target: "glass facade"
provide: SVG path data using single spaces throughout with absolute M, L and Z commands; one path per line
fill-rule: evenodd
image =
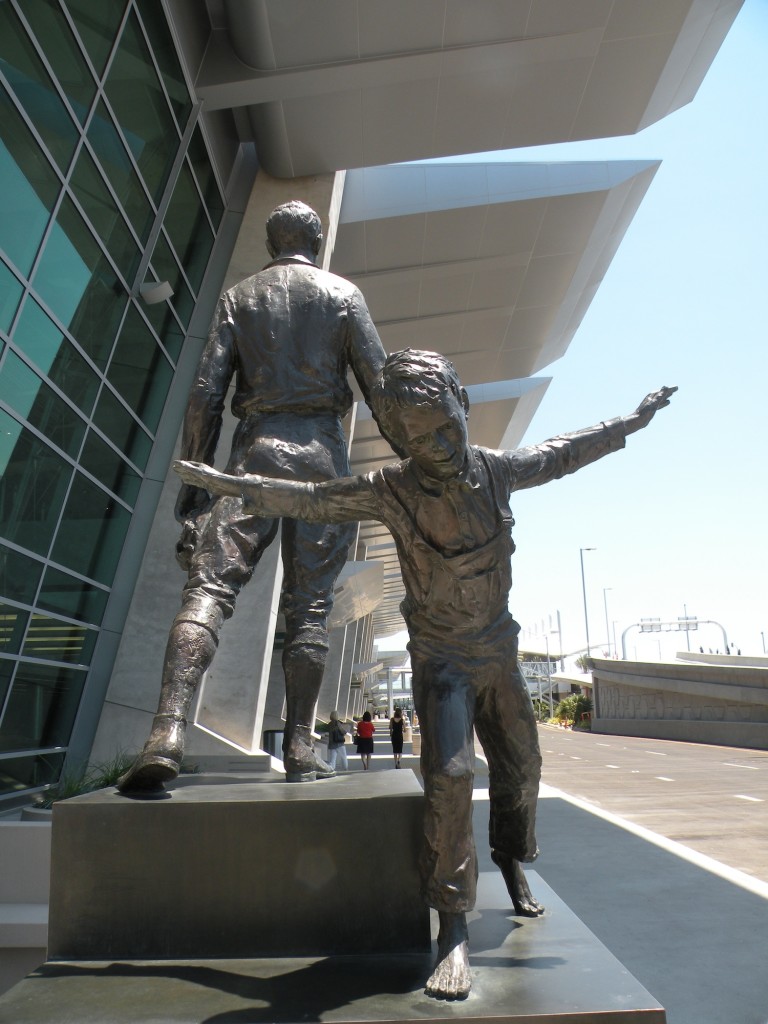
M 182 347 L 224 211 L 224 201 L 209 158 L 160 3 L 149 0 L 3 0 L 0 13 L 0 802 L 56 782 L 64 762 L 126 537 Z M 169 281 L 172 299 L 150 307 L 138 295 L 143 281 Z

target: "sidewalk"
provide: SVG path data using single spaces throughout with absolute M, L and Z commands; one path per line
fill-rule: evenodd
M 532 867 L 626 968 L 666 1008 L 668 1024 L 768 1024 L 768 899 L 720 877 L 590 811 L 586 805 L 545 787 L 539 802 L 538 837 L 542 853 Z M 491 870 L 487 844 L 488 802 L 479 793 L 475 805 L 475 827 L 481 871 Z M 486 782 L 479 771 L 478 787 Z
M 551 787 L 541 785 L 537 829 L 541 855 L 531 867 L 667 1011 L 668 1024 L 768 1024 L 768 884 L 734 870 L 644 830 Z M 487 843 L 488 827 L 487 774 L 480 758 L 477 763 L 474 826 L 481 872 L 494 872 Z M 393 761 L 382 753 L 372 761 L 372 771 L 391 770 Z M 403 757 L 403 767 L 413 769 L 419 778 L 418 758 Z M 724 833 L 733 827 L 725 818 L 720 825 Z M 712 828 L 709 820 L 701 828 Z

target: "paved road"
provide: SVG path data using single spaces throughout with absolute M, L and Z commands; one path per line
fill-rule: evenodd
M 768 752 L 582 733 L 544 726 L 539 730 L 544 759 L 542 797 L 537 818 L 537 834 L 542 853 L 532 867 L 597 937 L 666 1009 L 668 1024 L 768 1024 L 768 973 L 765 969 L 768 924 Z M 476 802 L 475 828 L 482 870 L 491 870 L 483 833 L 487 827 L 487 802 Z M 607 814 L 631 823 L 639 835 L 604 818 Z M 649 842 L 643 828 L 675 843 Z M 677 843 L 695 852 L 691 857 L 680 855 Z M 479 772 L 478 787 L 488 784 Z M 713 859 L 726 868 L 712 866 Z
M 673 840 L 768 883 L 768 752 L 697 744 L 591 734 L 544 726 L 539 731 L 544 762 L 542 782 Z

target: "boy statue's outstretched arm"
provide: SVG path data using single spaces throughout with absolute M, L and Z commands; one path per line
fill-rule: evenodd
M 647 426 L 657 411 L 669 405 L 671 395 L 676 391 L 677 387 L 663 387 L 657 391 L 646 396 L 634 412 L 570 433 L 559 435 L 539 444 L 503 453 L 510 472 L 510 491 L 538 486 L 573 473 L 624 447 L 625 437 Z
M 316 483 L 280 479 L 252 474 L 234 475 L 220 472 L 204 463 L 177 460 L 172 467 L 185 483 L 201 489 L 212 495 L 242 497 L 244 510 L 248 514 L 266 517 L 287 517 L 313 522 L 333 523 L 350 522 L 380 518 L 379 505 L 367 479 L 363 477 L 343 477 Z
M 669 405 L 671 396 L 679 389 L 675 387 L 664 387 L 646 396 L 635 411 L 624 419 L 625 433 L 629 434 L 646 427 L 657 411 Z
M 196 487 L 218 495 L 241 496 L 246 477 L 237 477 L 223 473 L 206 464 L 200 462 L 179 460 L 174 462 L 173 468 L 186 485 Z

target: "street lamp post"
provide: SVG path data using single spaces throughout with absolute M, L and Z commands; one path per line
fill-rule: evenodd
M 611 641 L 609 621 L 607 599 L 607 592 L 614 588 L 608 587 L 603 589 L 605 616 L 606 634 L 608 649 L 608 654 L 610 659 L 611 653 Z
M 549 635 L 545 634 L 546 655 L 547 663 L 547 672 L 548 692 L 549 700 L 550 718 L 552 718 L 554 714 L 551 671 L 549 647 Z
M 583 554 L 586 551 L 593 551 L 597 549 L 593 547 L 580 548 L 581 577 L 582 583 L 586 641 L 586 651 L 587 657 L 591 657 L 589 634 L 589 630 L 587 604 L 585 580 Z

